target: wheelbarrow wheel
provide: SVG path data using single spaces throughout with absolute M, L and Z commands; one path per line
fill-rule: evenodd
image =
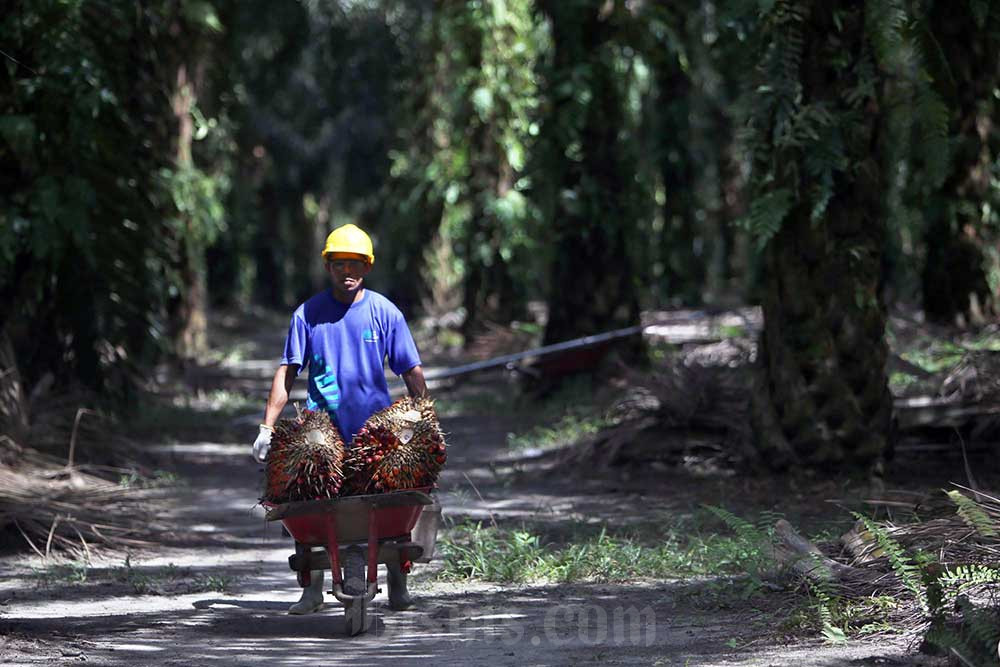
M 344 604 L 346 632 L 348 636 L 354 636 L 366 631 L 370 628 L 371 619 L 368 613 L 368 601 L 364 598 L 367 588 L 365 574 L 366 563 L 363 552 L 359 549 L 353 548 L 346 550 L 343 561 L 343 589 L 346 594 L 360 596 L 357 600 Z

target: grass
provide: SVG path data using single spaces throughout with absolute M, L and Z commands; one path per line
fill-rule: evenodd
M 920 379 L 907 373 L 897 371 L 891 373 L 889 380 L 889 386 L 894 395 L 898 395 L 910 387 L 919 383 Z
M 530 449 L 548 449 L 575 442 L 587 436 L 596 434 L 614 423 L 601 415 L 566 414 L 552 425 L 540 425 L 520 434 L 512 432 L 507 434 L 507 443 L 510 450 L 517 451 L 522 451 Z
M 732 575 L 756 570 L 761 557 L 760 547 L 740 535 L 720 535 L 713 533 L 686 533 L 678 525 L 659 532 L 654 541 L 637 534 L 611 535 L 606 528 L 588 536 L 575 535 L 562 542 L 547 541 L 538 533 L 523 526 L 517 529 L 487 526 L 477 523 L 458 524 L 439 539 L 445 563 L 438 577 L 451 580 L 478 579 L 501 582 L 618 582 L 639 579 L 670 578 L 695 575 Z
M 218 424 L 259 408 L 261 404 L 260 400 L 239 392 L 224 390 L 215 390 L 190 394 L 182 394 L 168 398 L 149 396 L 144 397 L 127 426 L 128 432 L 134 436 L 169 433 L 175 434 L 192 430 L 217 429 Z
M 145 476 L 134 470 L 126 474 L 119 475 L 119 486 L 126 488 L 140 488 L 144 489 L 168 487 L 174 487 L 182 485 L 185 482 L 175 473 L 161 470 L 157 470 L 153 472 L 152 476 Z
M 607 415 L 606 407 L 593 379 L 582 376 L 568 381 L 556 393 L 537 403 L 526 406 L 521 412 L 526 416 L 521 422 L 538 424 L 520 432 L 507 433 L 507 445 L 513 451 L 523 451 L 529 449 L 547 449 L 569 444 L 613 426 L 617 422 Z
M 900 353 L 900 357 L 930 373 L 938 373 L 952 368 L 960 363 L 965 353 L 963 349 L 952 343 L 939 341 L 927 348 L 907 350 Z
M 48 587 L 63 584 L 79 584 L 84 583 L 88 580 L 89 572 L 89 564 L 84 560 L 75 560 L 64 563 L 59 563 L 41 567 L 32 567 L 30 576 L 41 586 Z
M 434 396 L 435 408 L 439 417 L 447 417 L 481 415 L 492 415 L 513 413 L 515 409 L 514 392 L 511 387 L 504 386 L 498 387 L 491 385 L 476 385 L 470 382 L 459 389 L 453 389 Z
M 41 586 L 50 587 L 91 583 L 116 583 L 125 585 L 135 595 L 184 594 L 206 592 L 229 592 L 236 583 L 235 576 L 197 573 L 190 568 L 180 567 L 172 563 L 164 567 L 140 568 L 133 565 L 130 557 L 126 556 L 121 566 L 110 568 L 95 568 L 85 560 L 77 560 L 33 569 L 31 577 Z
M 133 567 L 128 556 L 122 566 L 112 569 L 112 580 L 128 585 L 136 595 L 180 594 L 206 592 L 228 592 L 236 581 L 234 577 L 224 575 L 196 574 L 189 568 L 182 568 L 170 563 L 166 567 L 142 569 Z

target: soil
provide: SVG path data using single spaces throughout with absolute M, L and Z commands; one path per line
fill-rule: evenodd
M 742 600 L 723 577 L 600 583 L 499 585 L 486 582 L 444 582 L 433 576 L 440 563 L 415 567 L 409 585 L 418 602 L 410 611 L 396 612 L 386 608 L 384 591 L 376 597 L 375 622 L 367 636 L 344 637 L 342 608 L 330 595 L 322 611 L 303 617 L 285 613 L 300 593 L 286 562 L 293 545 L 276 524 L 267 524 L 257 503 L 262 471 L 249 455 L 257 413 L 191 431 L 166 429 L 145 444 L 159 458 L 157 466 L 177 473 L 182 485 L 162 510 L 161 520 L 171 528 L 154 549 L 97 557 L 87 574 L 21 554 L 0 557 L 0 663 L 7 665 L 314 665 L 323 664 L 548 665 L 605 664 L 682 665 L 912 665 L 936 663 L 916 652 L 907 638 L 893 636 L 826 646 L 819 637 L 791 627 L 792 597 L 782 592 Z M 856 491 L 829 482 L 804 485 L 792 480 L 753 480 L 737 475 L 700 475 L 684 469 L 634 469 L 534 471 L 527 465 L 499 472 L 494 461 L 509 454 L 505 435 L 524 426 L 523 414 L 486 408 L 462 410 L 444 420 L 450 443 L 449 463 L 440 481 L 440 496 L 447 519 L 530 523 L 552 534 L 572 526 L 653 526 L 689 513 L 701 503 L 722 504 L 739 512 L 781 508 L 801 527 L 842 511 L 820 498 L 860 497 Z M 232 382 L 264 399 L 268 378 L 246 371 L 268 366 L 253 360 L 230 365 Z

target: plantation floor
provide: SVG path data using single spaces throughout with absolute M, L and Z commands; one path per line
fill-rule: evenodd
M 7 665 L 97 664 L 102 665 L 573 665 L 577 664 L 708 665 L 930 665 L 897 637 L 829 645 L 802 629 L 802 606 L 788 593 L 760 593 L 743 598 L 744 584 L 722 576 L 643 578 L 617 583 L 519 584 L 443 580 L 438 563 L 416 568 L 410 581 L 419 604 L 404 613 L 382 607 L 386 594 L 377 596 L 376 623 L 369 635 L 345 638 L 340 604 L 330 601 L 320 613 L 299 618 L 284 613 L 300 592 L 286 563 L 292 545 L 276 526 L 265 524 L 257 500 L 261 471 L 248 455 L 258 409 L 242 418 L 225 420 L 208 411 L 150 433 L 148 446 L 160 457 L 160 466 L 176 473 L 183 485 L 160 517 L 171 527 L 158 548 L 96 559 L 89 567 L 11 555 L 0 560 L 0 663 Z M 784 507 L 806 524 L 834 513 L 816 499 L 839 495 L 836 486 L 800 489 L 785 485 L 779 503 L 774 484 L 665 471 L 532 473 L 531 469 L 501 470 L 492 463 L 508 453 L 506 433 L 525 428 L 525 416 L 505 407 L 503 383 L 497 383 L 495 405 L 453 399 L 444 425 L 451 434 L 449 464 L 439 486 L 449 524 L 469 519 L 528 526 L 548 536 L 631 526 L 655 542 L 657 525 L 681 525 L 701 503 L 721 504 L 735 511 Z M 267 382 L 242 378 L 239 387 L 263 401 Z M 441 406 L 450 405 L 448 394 L 441 392 Z

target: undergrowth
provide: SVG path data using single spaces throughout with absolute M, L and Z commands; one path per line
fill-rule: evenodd
M 48 587 L 92 583 L 102 584 L 115 583 L 124 585 L 131 594 L 139 595 L 184 594 L 206 592 L 229 592 L 237 581 L 233 576 L 198 572 L 186 567 L 181 567 L 171 563 L 162 567 L 136 567 L 127 555 L 121 565 L 110 568 L 94 567 L 85 560 L 76 560 L 32 569 L 32 578 L 41 586 Z
M 666 578 L 689 575 L 725 575 L 751 573 L 750 584 L 756 590 L 765 558 L 760 546 L 767 537 L 766 530 L 756 527 L 721 509 L 709 507 L 706 514 L 742 529 L 735 537 L 699 530 L 689 532 L 678 526 L 669 526 L 657 532 L 655 540 L 639 534 L 614 535 L 602 528 L 598 534 L 561 541 L 547 541 L 538 533 L 527 528 L 510 529 L 474 523 L 460 524 L 450 529 L 439 541 L 444 558 L 444 566 L 437 576 L 448 579 L 480 579 L 499 582 L 570 581 L 614 582 L 645 578 Z
M 870 565 L 871 582 L 854 590 L 844 583 L 813 579 L 792 582 L 811 599 L 814 626 L 828 643 L 841 643 L 852 637 L 884 633 L 923 633 L 926 647 L 948 655 L 959 664 L 977 667 L 1000 666 L 997 649 L 1000 642 L 1000 572 L 996 563 L 941 563 L 930 552 L 908 548 L 898 541 L 885 526 L 866 516 L 853 513 L 874 542 L 884 566 Z M 956 513 L 978 538 L 997 538 L 996 522 L 974 501 L 956 490 L 947 494 L 956 507 Z M 730 529 L 736 538 L 762 554 L 767 535 L 759 527 L 720 508 L 710 508 Z M 760 576 L 761 564 L 757 558 L 745 559 L 751 579 Z

